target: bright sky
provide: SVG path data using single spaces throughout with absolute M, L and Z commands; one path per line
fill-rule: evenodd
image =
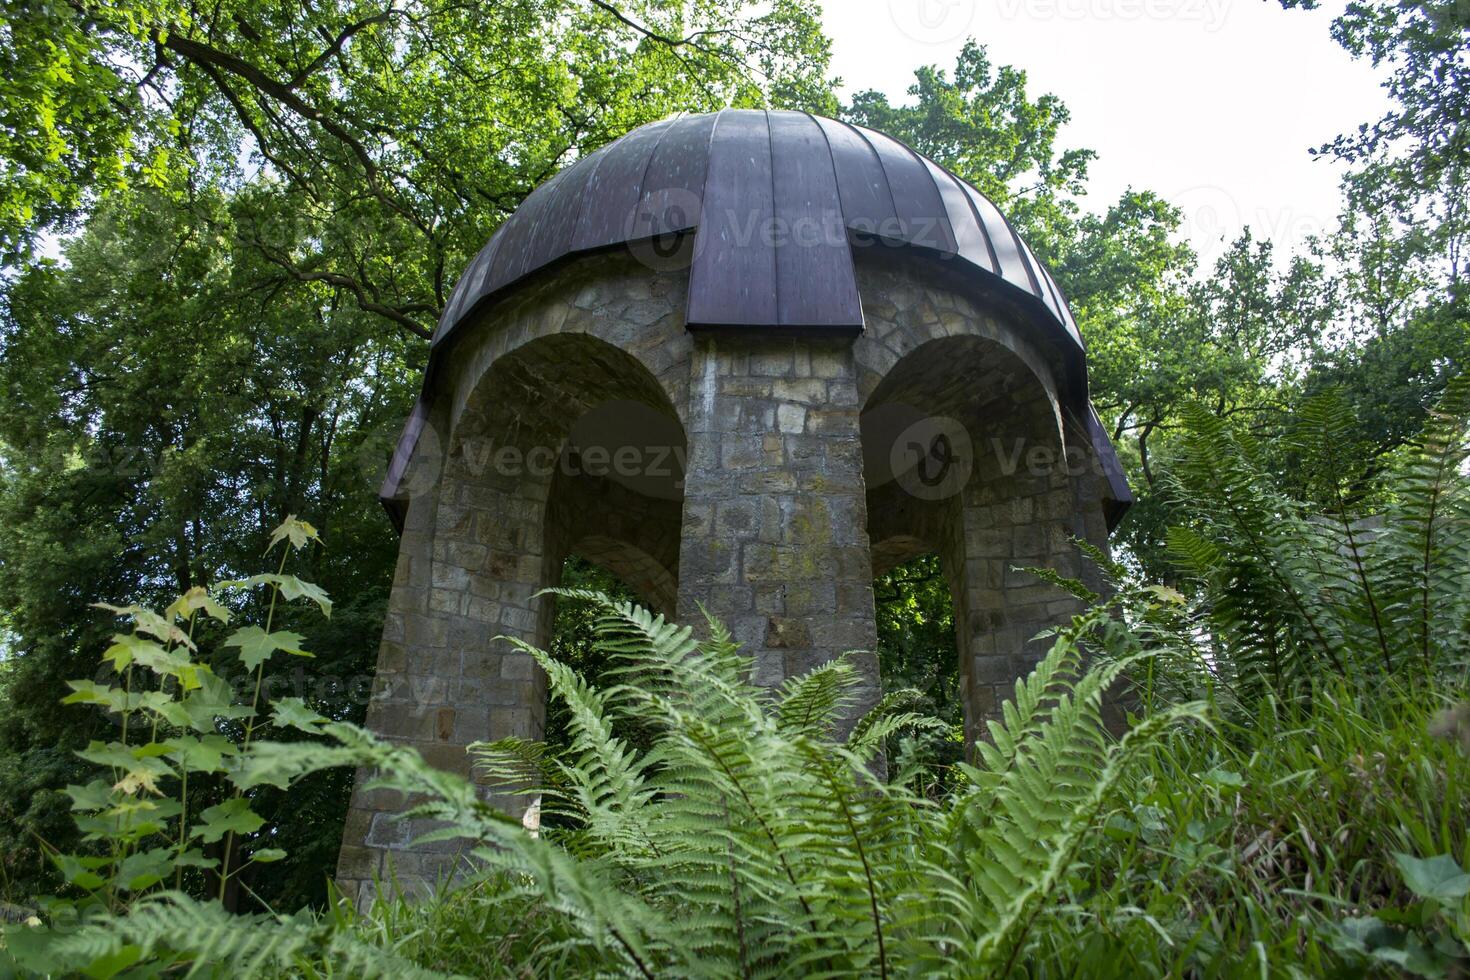
M 993 62 L 1025 69 L 1031 97 L 1050 91 L 1067 103 L 1073 119 L 1061 136 L 1065 146 L 1097 150 L 1085 206 L 1100 212 L 1128 186 L 1155 190 L 1185 210 L 1185 235 L 1207 261 L 1221 253 L 1221 237 L 1232 238 L 1245 223 L 1284 249 L 1332 226 L 1338 209 L 1340 168 L 1333 160 L 1311 158 L 1307 150 L 1380 115 L 1388 106 L 1375 69 L 1354 61 L 1329 37 L 1330 20 L 1343 8 L 1343 0 L 1326 0 L 1318 11 L 1285 10 L 1274 0 L 825 0 L 824 24 L 833 42 L 833 69 L 844 81 L 844 95 L 875 87 L 901 102 L 916 66 L 933 62 L 951 71 L 966 36 L 986 45 Z

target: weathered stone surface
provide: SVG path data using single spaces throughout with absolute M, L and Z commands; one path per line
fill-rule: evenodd
M 1089 579 L 1070 539 L 1107 545 L 1100 486 L 1077 420 L 1064 411 L 1050 355 L 1002 313 L 894 266 L 877 250 L 858 264 L 867 329 L 856 340 L 684 331 L 684 273 L 654 272 L 621 255 L 583 258 L 537 280 L 460 330 L 413 466 L 413 484 L 367 717 L 370 728 L 420 751 L 433 765 L 469 775 L 468 743 L 510 736 L 540 738 L 545 722 L 546 681 L 530 657 L 492 639 L 499 634 L 545 646 L 553 605 L 538 592 L 557 583 L 564 558 L 575 553 L 614 572 L 657 611 L 698 623 L 700 603 L 725 623 L 754 660 L 754 681 L 771 687 L 845 653 L 866 679 L 857 711 L 878 699 L 872 578 L 920 554 L 937 553 L 953 593 L 967 736 L 977 739 L 1015 681 L 1043 652 L 1031 637 L 1077 611 L 1076 601 L 1014 566 L 1044 566 Z M 392 792 L 365 790 L 361 773 L 346 822 L 337 876 L 348 893 L 367 896 L 374 876 L 393 874 L 410 890 L 465 866 L 453 843 L 413 844 L 423 830 L 394 817 L 410 803 Z M 486 784 L 484 800 L 520 814 L 527 800 Z M 916 422 L 920 454 L 909 461 L 903 439 Z M 943 423 L 947 449 L 935 456 L 934 425 Z M 942 454 L 941 480 L 924 483 Z

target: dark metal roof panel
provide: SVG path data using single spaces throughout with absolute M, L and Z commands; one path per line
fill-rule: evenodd
M 770 231 L 774 210 L 770 128 L 764 112 L 724 111 L 717 120 L 711 145 L 701 215 L 689 277 L 687 323 L 692 327 L 729 326 L 778 326 L 776 252 Z
M 896 140 L 876 132 L 801 112 L 726 109 L 721 113 L 679 117 L 646 125 L 572 165 L 537 188 L 468 266 L 435 333 L 437 344 L 481 301 L 566 256 L 674 232 L 695 231 L 689 305 L 690 326 L 861 326 L 851 256 L 832 246 L 834 211 L 849 239 L 874 236 L 942 258 L 957 257 L 978 273 L 994 276 L 1044 306 L 1051 323 L 1081 349 L 1076 326 L 1053 279 L 990 200 L 974 188 Z M 771 239 L 799 226 L 814 229 L 815 244 Z
M 643 179 L 655 147 L 674 120 L 662 120 L 639 128 L 611 144 L 583 190 L 590 205 L 582 209 L 572 244 L 574 252 L 605 247 L 628 241 L 633 217 L 642 197 Z
M 1059 305 L 1064 325 L 1079 345 L 1085 348 L 1085 344 L 1076 323 L 1067 301 L 1050 270 L 1044 263 L 1039 263 L 1040 270 L 1044 279 L 1050 288 Z
M 1064 317 L 1055 292 L 1043 267 L 1030 248 L 1020 237 L 1015 237 L 1027 261 L 1033 291 L 1038 295 L 1058 321 L 1064 323 Z
M 995 267 L 989 244 L 971 203 L 961 187 L 950 173 L 926 158 L 921 158 L 938 190 L 954 236 L 956 252 L 960 257 L 993 274 Z
M 537 226 L 545 209 L 555 201 L 565 174 L 564 170 L 533 190 L 496 234 L 503 240 L 499 244 L 496 260 L 491 267 L 482 289 L 486 293 L 498 290 L 516 281 L 532 269 L 530 245 Z M 476 297 L 470 295 L 465 302 L 473 302 Z
M 1106 489 L 1103 504 L 1109 532 L 1115 528 L 1134 501 L 1132 494 L 1114 447 L 1094 408 L 1089 404 L 1086 409 L 1085 422 L 1092 448 L 1101 470 Z
M 673 122 L 658 143 L 648 162 L 642 182 L 638 212 L 629 236 L 631 240 L 692 229 L 698 224 L 707 176 L 711 139 L 717 113 L 682 117 Z
M 466 310 L 468 296 L 475 291 L 484 279 L 499 243 L 499 236 L 493 233 L 491 238 L 473 258 L 453 290 L 435 330 L 432 344 L 438 344 L 449 332 Z
M 921 158 L 904 144 L 883 134 L 855 126 L 856 130 L 868 141 L 877 155 L 886 177 L 898 222 L 900 240 L 912 246 L 934 250 L 940 254 L 953 255 L 955 251 L 955 239 L 939 190 Z
M 876 152 L 868 141 L 852 127 L 831 119 L 813 116 L 828 142 L 846 227 L 859 235 L 898 237 L 897 224 L 892 195 L 883 169 Z
M 538 269 L 573 251 L 572 239 L 586 201 L 586 186 L 602 157 L 600 152 L 581 159 L 552 179 L 556 183 L 549 199 L 538 215 L 525 249 L 526 259 L 520 274 Z
M 848 242 L 831 150 L 821 129 L 809 116 L 797 113 L 770 113 L 774 213 L 775 219 L 770 231 L 775 241 L 777 311 L 778 323 L 796 327 L 844 328 L 861 329 L 863 322 L 854 266 Z
M 1019 249 L 1019 242 L 996 206 L 983 193 L 966 184 L 964 189 L 975 209 L 976 215 L 992 247 L 995 258 L 999 265 L 999 274 L 1004 281 L 1033 295 L 1025 265 L 1025 260 Z

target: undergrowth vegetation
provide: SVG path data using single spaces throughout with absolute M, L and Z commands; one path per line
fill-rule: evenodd
M 1315 481 L 1310 504 L 1284 493 L 1248 439 L 1201 410 L 1175 488 L 1193 519 L 1169 539 L 1187 579 L 1180 589 L 1138 583 L 1094 552 L 1115 586 L 1103 597 L 1040 569 L 1038 575 L 1089 600 L 1090 609 L 1053 634 L 1051 649 L 963 764 L 944 761 L 950 726 L 911 711 L 913 692 L 891 692 L 873 712 L 854 718 L 855 667 L 839 658 L 771 692 L 750 683 L 750 664 L 717 621 L 692 630 L 596 592 L 562 591 L 595 614 L 589 625 L 603 661 L 594 679 L 533 646 L 566 729 L 561 747 L 515 739 L 473 746 L 478 783 L 430 768 L 417 755 L 287 697 L 270 703 L 220 684 L 196 636 L 201 618 L 234 619 L 219 591 L 195 590 L 164 611 L 112 609 L 132 623 L 106 655 L 111 682 L 77 681 L 73 697 L 116 718 L 116 737 L 84 751 L 100 775 L 69 793 L 90 851 L 52 856 L 70 888 L 3 933 L 8 966 L 28 973 L 92 975 L 663 975 L 1260 976 L 1459 975 L 1470 963 L 1470 705 L 1463 699 L 1470 620 L 1470 499 L 1466 471 L 1470 381 L 1454 381 L 1422 435 L 1376 473 L 1331 458 L 1345 413 L 1326 397 L 1305 413 L 1292 447 Z M 326 910 L 230 915 L 218 898 L 243 867 L 277 858 L 269 827 L 250 809 L 253 793 L 349 764 L 418 801 L 408 815 L 433 820 L 433 838 L 461 844 L 461 875 L 411 902 L 384 881 L 378 902 L 360 911 L 338 896 Z M 285 557 L 275 573 L 222 587 L 264 589 L 264 626 L 208 633 L 256 676 L 268 657 L 302 655 L 296 635 L 271 630 L 277 602 L 327 598 L 286 573 Z M 537 833 L 483 801 L 486 784 L 536 798 L 546 819 Z M 283 555 L 315 534 L 293 520 L 277 533 Z

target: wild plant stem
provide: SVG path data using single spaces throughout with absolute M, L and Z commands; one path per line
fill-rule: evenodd
M 263 678 L 264 659 L 257 665 L 254 692 L 241 749 L 242 754 L 249 748 L 254 730 Z M 230 874 L 230 864 L 234 839 L 234 831 L 229 831 L 226 836 L 219 876 L 220 880 L 219 897 L 223 902 Z M 280 594 L 279 584 L 272 582 L 271 598 L 266 621 L 265 631 L 268 635 L 272 630 L 275 607 Z M 278 577 L 283 574 L 286 563 L 290 553 L 290 548 L 288 544 L 283 549 L 282 556 L 276 573 Z M 244 793 L 238 786 L 232 799 L 239 799 Z

